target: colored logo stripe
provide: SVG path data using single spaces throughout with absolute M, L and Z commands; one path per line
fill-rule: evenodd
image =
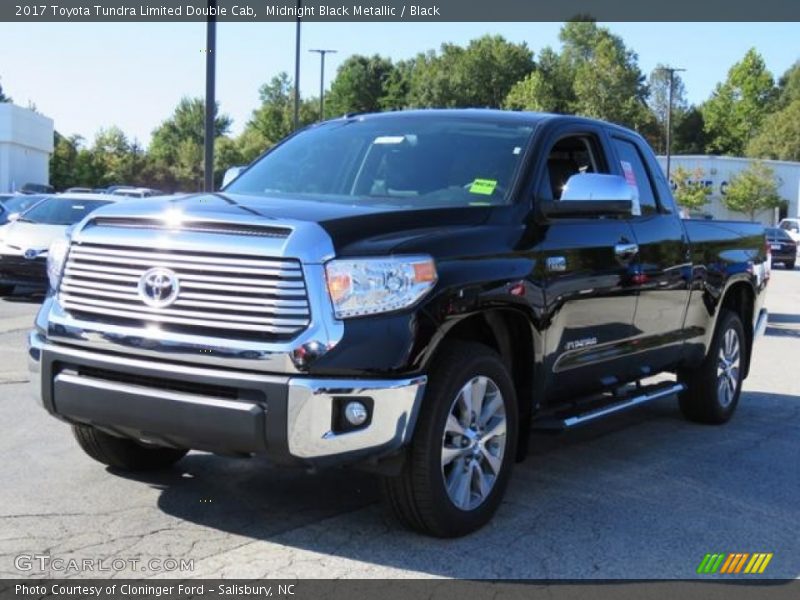
M 762 574 L 773 557 L 773 553 L 730 553 L 726 554 L 722 553 L 709 553 L 704 556 L 696 571 L 699 574 L 737 574 L 741 573 L 748 574 Z

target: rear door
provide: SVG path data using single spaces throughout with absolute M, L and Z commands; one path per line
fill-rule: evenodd
M 537 258 L 540 262 L 549 321 L 545 336 L 544 360 L 550 388 L 561 398 L 578 393 L 592 391 L 627 378 L 632 369 L 628 356 L 630 351 L 628 341 L 634 334 L 633 325 L 636 297 L 629 284 L 629 266 L 633 257 L 623 251 L 635 241 L 630 224 L 625 219 L 605 218 L 562 218 L 545 222 L 539 230 L 541 237 L 536 247 Z M 602 128 L 589 124 L 573 124 L 561 126 L 551 133 L 537 168 L 536 195 L 539 201 L 559 201 L 564 184 L 571 175 L 581 172 L 609 173 L 608 141 Z
M 652 153 L 638 137 L 614 130 L 610 134 L 616 158 L 612 167 L 637 190 L 639 209 L 630 222 L 638 249 L 638 256 L 632 279 L 638 296 L 633 324 L 636 331 L 636 342 L 639 366 L 643 375 L 658 371 L 678 361 L 684 337 L 684 318 L 689 296 L 691 273 L 691 266 L 689 242 L 682 222 L 679 217 L 665 178 Z

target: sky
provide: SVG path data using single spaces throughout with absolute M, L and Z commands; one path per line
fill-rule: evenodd
M 34 104 L 38 111 L 54 119 L 56 130 L 65 135 L 78 134 L 91 141 L 99 129 L 115 125 L 146 147 L 153 129 L 169 116 L 182 96 L 203 96 L 205 83 L 205 23 L 0 23 L 0 85 L 20 105 Z M 698 104 L 707 98 L 731 66 L 751 47 L 758 49 L 776 78 L 800 58 L 799 23 L 604 23 L 638 54 L 640 67 L 647 74 L 659 63 L 687 69 L 683 76 L 689 102 Z M 398 61 L 448 42 L 463 44 L 484 34 L 499 34 L 514 42 L 526 42 L 535 54 L 546 45 L 558 48 L 559 23 L 306 23 L 302 24 L 300 94 L 319 95 L 319 56 L 308 52 L 312 48 L 330 48 L 339 51 L 326 59 L 326 88 L 340 63 L 350 54 L 380 54 Z M 293 75 L 295 23 L 219 23 L 217 37 L 217 98 L 223 111 L 233 118 L 232 133 L 239 133 L 258 104 L 258 88 L 281 70 Z

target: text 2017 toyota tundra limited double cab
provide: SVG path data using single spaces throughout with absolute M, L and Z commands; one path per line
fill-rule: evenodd
M 486 524 L 500 503 L 515 461 L 524 457 L 531 428 L 570 428 L 653 399 L 677 393 L 682 412 L 692 421 L 722 424 L 732 416 L 748 371 L 754 338 L 765 325 L 764 292 L 770 275 L 763 227 L 749 223 L 681 220 L 663 174 L 642 137 L 621 127 L 576 117 L 481 110 L 439 110 L 348 116 L 310 127 L 276 145 L 220 192 L 128 202 L 101 208 L 49 250 L 50 292 L 30 336 L 30 364 L 43 407 L 72 426 L 79 444 L 92 458 L 122 470 L 169 466 L 192 448 L 237 455 L 265 454 L 278 464 L 315 468 L 348 465 L 378 472 L 390 506 L 404 524 L 436 536 L 459 536 Z

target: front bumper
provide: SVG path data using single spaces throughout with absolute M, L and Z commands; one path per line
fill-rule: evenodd
M 48 412 L 70 423 L 88 423 L 112 434 L 156 444 L 226 453 L 263 453 L 278 463 L 320 466 L 355 463 L 392 454 L 410 441 L 426 384 L 425 376 L 396 379 L 318 379 L 198 367 L 104 353 L 49 342 L 36 330 L 29 335 L 29 365 L 34 394 Z M 365 401 L 372 411 L 365 427 L 347 432 L 334 430 L 334 411 L 350 399 Z
M 14 285 L 46 289 L 48 285 L 46 258 L 41 256 L 32 259 L 28 259 L 21 255 L 14 255 L 0 254 L 0 284 L 7 285 Z

